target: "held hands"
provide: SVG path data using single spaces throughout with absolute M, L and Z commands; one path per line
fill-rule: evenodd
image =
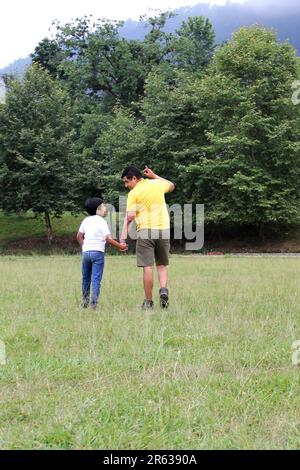
M 124 252 L 128 251 L 128 245 L 124 242 L 120 242 L 120 246 L 119 251 L 124 253 Z
M 145 166 L 144 172 L 143 170 L 145 176 L 146 176 L 150 179 L 155 179 L 157 177 L 155 173 L 149 168 L 147 167 L 149 166 Z

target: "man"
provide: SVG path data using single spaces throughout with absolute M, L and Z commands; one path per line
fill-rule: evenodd
M 145 295 L 145 299 L 142 305 L 142 309 L 153 309 L 153 303 L 152 293 L 153 289 L 153 266 L 155 260 L 160 288 L 159 292 L 160 298 L 160 307 L 167 308 L 169 304 L 168 279 L 168 272 L 170 241 L 170 227 L 169 216 L 165 200 L 164 194 L 173 191 L 175 187 L 173 183 L 155 174 L 151 169 L 146 166 L 144 170 L 144 175 L 149 179 L 144 179 L 142 174 L 135 166 L 129 166 L 122 172 L 122 177 L 125 187 L 130 190 L 128 197 L 126 214 L 120 239 L 120 243 L 125 243 L 127 238 L 130 226 L 134 219 L 136 223 L 137 235 L 136 249 L 137 257 L 137 267 L 143 267 L 143 279 Z

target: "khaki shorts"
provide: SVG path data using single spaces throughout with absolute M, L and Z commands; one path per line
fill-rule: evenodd
M 154 266 L 154 259 L 157 266 L 161 265 L 166 266 L 169 264 L 170 238 L 169 230 L 144 230 L 138 231 L 136 244 L 137 264 L 138 267 Z

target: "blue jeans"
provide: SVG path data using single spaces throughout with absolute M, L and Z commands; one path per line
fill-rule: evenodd
M 104 267 L 104 253 L 100 251 L 87 251 L 82 253 L 82 296 L 83 304 L 88 305 L 90 298 L 90 286 L 92 287 L 91 300 L 91 305 L 93 306 L 97 305 L 98 299 L 100 292 L 101 283 Z

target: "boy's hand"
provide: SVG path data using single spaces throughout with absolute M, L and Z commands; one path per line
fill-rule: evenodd
M 153 179 L 157 178 L 157 176 L 151 169 L 146 166 L 145 165 L 144 174 L 144 175 L 148 177 L 149 179 Z
M 121 244 L 120 242 L 120 246 L 119 250 L 122 252 L 126 252 L 128 249 L 128 245 L 126 243 L 122 242 Z

